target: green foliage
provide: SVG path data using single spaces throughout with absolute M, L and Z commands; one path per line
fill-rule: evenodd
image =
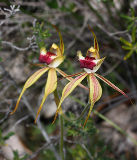
M 131 58 L 131 56 L 134 52 L 137 53 L 137 49 L 136 34 L 136 27 L 135 25 L 132 29 L 131 38 L 131 42 L 128 41 L 121 37 L 120 40 L 123 44 L 122 47 L 123 49 L 128 50 L 128 52 L 124 58 L 124 60 L 127 60 L 130 56 Z
M 60 9 L 61 11 L 66 12 L 73 12 L 74 8 L 75 8 L 75 4 L 73 3 L 67 3 L 67 5 L 63 5 Z
M 17 151 L 13 151 L 14 158 L 12 159 L 15 160 L 25 160 L 28 156 L 29 155 L 24 155 L 24 156 L 20 158 L 18 152 Z
M 113 160 L 107 156 L 106 157 L 106 152 L 111 152 L 109 148 L 103 144 L 105 143 L 100 139 L 99 132 L 96 128 L 94 124 L 92 119 L 89 119 L 85 127 L 83 128 L 81 124 L 85 123 L 84 122 L 84 119 L 80 121 L 74 121 L 70 122 L 70 121 L 65 121 L 66 135 L 67 140 L 68 138 L 68 144 L 70 140 L 72 142 L 68 145 L 65 145 L 67 154 L 66 160 L 72 159 L 73 160 L 90 160 L 91 158 L 90 156 L 95 160 Z M 69 117 L 71 119 L 69 120 L 74 119 L 74 114 L 70 113 L 69 112 Z M 88 152 L 86 151 L 88 150 L 91 153 L 86 153 Z M 88 149 L 86 150 L 85 147 Z M 88 144 L 87 142 L 88 140 Z
M 41 23 L 41 24 L 38 22 L 37 22 L 35 27 L 33 29 L 34 34 L 36 37 L 36 42 L 39 47 L 39 48 L 44 47 L 45 47 L 45 39 L 51 36 L 51 33 L 50 35 L 49 30 L 44 28 L 44 23 Z
M 85 158 L 88 159 L 88 157 L 86 151 L 81 147 L 82 146 L 78 144 L 74 147 L 76 148 L 68 148 L 68 151 L 71 156 L 72 156 L 71 159 L 80 160 L 85 160 Z
M 58 4 L 56 0 L 45 0 L 45 1 L 50 8 L 58 9 L 56 8 L 58 8 Z
M 9 139 L 10 137 L 14 135 L 14 132 L 9 132 L 7 135 L 3 136 L 2 134 L 2 130 L 0 128 L 0 146 L 5 145 L 6 145 L 5 142 L 5 140 Z
M 49 159 L 53 160 L 52 159 L 54 160 L 55 158 L 53 154 L 54 153 L 50 151 L 52 150 L 46 149 L 48 150 L 44 150 L 41 155 L 40 158 L 40 160 L 46 160 L 44 159 L 51 160 Z
M 95 134 L 97 130 L 96 129 L 94 125 L 93 126 L 93 122 L 92 119 L 89 119 L 85 127 L 82 127 L 82 123 L 83 125 L 85 120 L 84 119 L 80 121 L 70 121 L 72 122 L 68 121 L 65 121 L 65 128 L 67 128 L 67 136 L 83 136 L 81 137 L 85 138 L 89 135 Z M 69 112 L 69 117 L 70 119 L 74 119 L 74 114 Z
M 4 146 L 8 145 L 4 142 L 7 140 L 16 133 L 12 132 L 6 133 L 8 134 L 4 136 L 2 135 L 2 131 L 0 128 L 0 146 L 2 146 L 6 145 Z M 26 155 L 20 158 L 18 152 L 17 151 L 13 151 L 14 158 L 12 159 L 15 160 L 24 160 L 29 156 Z
M 135 27 L 133 26 L 136 26 L 137 17 L 135 16 L 135 12 L 133 8 L 130 9 L 131 13 L 130 11 L 130 16 L 122 14 L 121 17 L 125 19 L 126 25 L 128 26 L 127 29 L 129 30 L 133 30 L 131 29 Z

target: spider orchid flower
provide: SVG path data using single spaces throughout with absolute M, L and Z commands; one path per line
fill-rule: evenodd
M 57 68 L 64 60 L 64 55 L 63 57 L 64 51 L 64 45 L 62 37 L 60 32 L 56 26 L 52 25 L 56 30 L 59 34 L 60 42 L 60 47 L 54 43 L 52 45 L 49 51 L 46 50 L 46 48 L 41 48 L 40 52 L 39 61 L 40 62 L 45 64 L 37 64 L 38 66 L 42 66 L 42 68 L 37 71 L 30 77 L 28 79 L 25 84 L 19 97 L 17 101 L 16 105 L 14 109 L 11 113 L 12 115 L 17 109 L 22 96 L 26 90 L 28 88 L 34 84 L 42 75 L 48 71 L 48 75 L 47 82 L 45 86 L 45 90 L 43 98 L 39 108 L 37 112 L 36 118 L 35 121 L 35 123 L 41 110 L 46 99 L 48 95 L 55 91 L 57 87 L 57 74 L 56 72 L 60 73 L 64 78 L 66 76 L 68 80 L 72 80 L 74 78 L 68 77 L 68 75 L 62 71 L 58 68 Z M 86 87 L 81 84 L 80 85 L 81 87 L 86 88 Z
M 53 123 L 55 121 L 61 106 L 61 105 L 65 99 L 82 81 L 84 79 L 87 77 L 88 81 L 89 89 L 89 96 L 90 108 L 87 116 L 83 126 L 85 126 L 92 110 L 95 103 L 96 102 L 101 98 L 102 92 L 102 88 L 97 78 L 101 79 L 103 81 L 111 87 L 116 90 L 122 94 L 127 97 L 127 95 L 121 90 L 113 84 L 108 80 L 100 75 L 95 73 L 100 67 L 103 62 L 105 58 L 100 58 L 99 52 L 99 48 L 96 36 L 90 27 L 89 28 L 93 35 L 94 39 L 94 47 L 89 48 L 87 52 L 86 57 L 83 57 L 81 52 L 79 50 L 78 52 L 78 56 L 80 64 L 80 67 L 84 69 L 84 72 L 68 83 L 64 88 L 62 94 L 62 96 L 59 103 Z

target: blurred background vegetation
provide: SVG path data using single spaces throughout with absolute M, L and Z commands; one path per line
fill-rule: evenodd
M 59 67 L 68 74 L 73 74 L 81 71 L 76 54 L 77 50 L 81 50 L 85 55 L 88 48 L 93 45 L 93 37 L 91 33 L 88 29 L 88 23 L 94 31 L 97 37 L 100 49 L 100 57 L 107 57 L 98 72 L 126 92 L 129 97 L 133 102 L 133 104 L 127 99 L 114 91 L 105 84 L 101 83 L 103 89 L 103 93 L 102 97 L 94 107 L 94 110 L 85 128 L 80 127 L 83 124 L 84 118 L 78 121 L 71 122 L 64 120 L 65 129 L 64 138 L 64 152 L 66 160 L 115 160 L 137 160 L 137 108 L 136 104 L 137 98 L 137 93 L 136 89 L 137 85 L 137 40 L 137 1 L 135 0 L 50 0 L 0 0 L 0 159 L 13 160 L 46 160 L 59 160 L 59 137 L 60 129 L 58 119 L 54 125 L 51 124 L 57 107 L 53 101 L 53 95 L 49 96 L 45 103 L 39 120 L 37 125 L 34 124 L 34 117 L 41 100 L 43 93 L 42 93 L 47 75 L 45 75 L 32 87 L 26 92 L 20 104 L 18 111 L 12 116 L 9 114 L 14 107 L 22 87 L 27 78 L 40 67 L 32 65 L 38 63 L 39 51 L 40 47 L 45 46 L 49 48 L 53 42 L 59 44 L 58 33 L 49 25 L 52 23 L 58 26 L 62 34 L 65 45 L 65 62 Z M 63 103 L 63 110 L 71 120 L 79 116 L 88 100 L 88 92 L 78 87 Z M 58 83 L 58 92 L 61 94 L 62 89 L 68 81 L 62 78 Z

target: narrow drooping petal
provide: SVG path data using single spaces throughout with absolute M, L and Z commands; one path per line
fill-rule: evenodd
M 58 113 L 60 109 L 61 105 L 66 97 L 69 96 L 69 95 L 81 82 L 87 75 L 87 73 L 85 73 L 77 77 L 68 83 L 64 88 L 62 94 L 62 98 L 61 96 L 60 102 L 57 109 L 55 117 L 53 122 L 53 124 L 56 119 Z
M 51 68 L 48 73 L 48 77 L 47 82 L 45 88 L 44 96 L 41 103 L 36 116 L 35 123 L 37 119 L 40 112 L 47 97 L 47 96 L 53 92 L 54 92 L 55 88 L 56 90 L 57 84 L 57 77 L 56 70 L 52 68 Z
M 17 110 L 20 100 L 22 96 L 26 90 L 28 88 L 34 84 L 47 70 L 48 72 L 48 69 L 50 68 L 47 67 L 43 68 L 34 73 L 26 82 L 19 97 L 17 101 L 16 105 L 14 109 L 11 113 L 12 114 Z
M 128 97 L 125 93 L 112 83 L 108 80 L 102 76 L 98 74 L 96 74 L 94 75 L 103 81 L 115 90 L 116 90 L 122 94 L 126 97 L 128 98 Z
M 65 78 L 70 81 L 74 80 L 73 79 L 73 78 L 68 75 L 64 72 L 58 68 L 55 69 Z M 88 88 L 81 84 L 79 84 L 80 87 L 85 89 L 88 90 L 90 90 Z M 80 74 L 84 73 L 85 72 L 81 72 Z
M 84 127 L 85 126 L 92 110 L 95 103 L 96 102 L 101 98 L 102 92 L 102 88 L 100 84 L 94 75 L 94 73 L 93 75 L 92 73 L 88 75 L 89 87 L 90 88 L 89 95 L 89 99 L 91 106 L 90 104 L 90 108 L 88 114 L 84 123 Z

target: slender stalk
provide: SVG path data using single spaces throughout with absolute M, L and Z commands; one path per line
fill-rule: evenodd
M 64 137 L 63 139 L 64 134 L 64 130 L 63 117 L 62 109 L 60 109 L 59 114 L 60 129 L 60 155 L 62 160 L 64 160 L 64 150 L 63 152 L 64 146 Z M 60 100 L 56 89 L 54 92 L 54 97 L 56 105 L 58 106 Z
M 64 146 L 63 148 L 64 144 L 64 138 L 63 140 L 64 131 L 63 118 L 62 114 L 61 113 L 59 118 L 60 124 L 60 155 L 62 159 L 63 160 L 64 160 L 64 152 L 63 150 Z

